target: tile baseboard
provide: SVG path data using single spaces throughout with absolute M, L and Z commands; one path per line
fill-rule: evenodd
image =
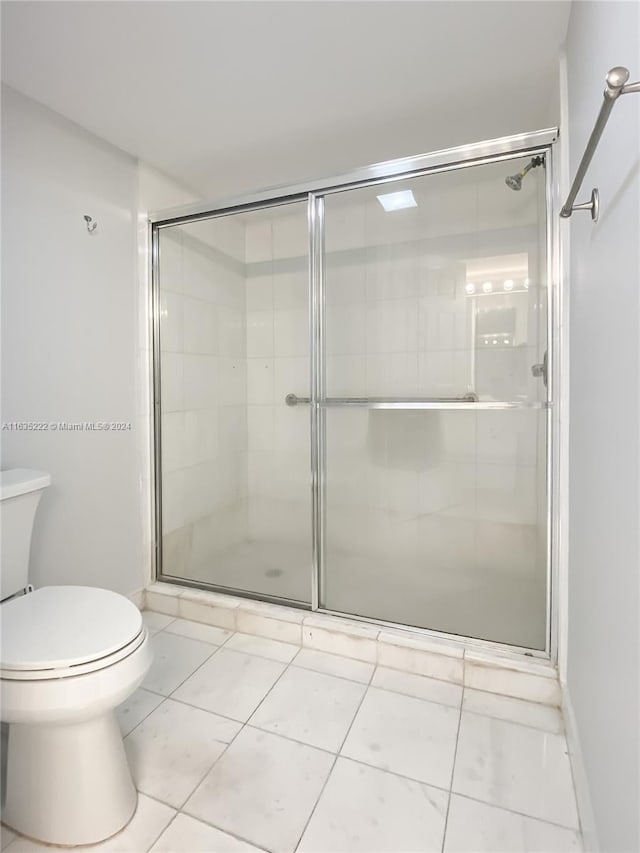
M 126 596 L 135 604 L 138 609 L 143 610 L 145 607 L 146 590 L 143 588 L 130 593 Z
M 382 627 L 361 621 L 250 600 L 161 582 L 157 582 L 146 588 L 143 605 L 146 609 L 227 629 L 256 635 L 279 641 L 445 681 L 484 691 L 557 707 L 562 705 L 562 696 L 556 670 L 552 664 L 538 659 L 528 660 L 521 655 L 501 651 L 494 654 L 477 646 L 428 636 L 411 629 Z

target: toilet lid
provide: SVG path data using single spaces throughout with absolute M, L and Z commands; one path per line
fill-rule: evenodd
M 5 602 L 0 609 L 1 635 L 1 670 L 40 670 L 67 667 L 95 661 L 119 650 L 135 639 L 142 629 L 142 615 L 133 603 L 122 595 L 104 589 L 76 586 L 42 587 L 34 592 Z

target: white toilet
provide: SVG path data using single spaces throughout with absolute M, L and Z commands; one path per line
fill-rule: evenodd
M 150 666 L 152 658 L 148 635 L 137 607 L 127 598 L 107 590 L 80 586 L 51 586 L 34 590 L 28 586 L 29 555 L 33 521 L 42 492 L 50 483 L 49 475 L 37 471 L 18 469 L 0 472 L 0 515 L 2 534 L 0 685 L 2 723 L 8 723 L 7 767 L 2 822 L 13 830 L 38 841 L 67 846 L 96 843 L 114 835 L 126 825 L 136 810 L 137 799 L 114 710 L 140 685 Z

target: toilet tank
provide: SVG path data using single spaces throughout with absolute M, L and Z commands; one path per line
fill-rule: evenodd
M 0 472 L 0 524 L 1 540 L 0 601 L 24 589 L 29 584 L 29 560 L 34 518 L 43 491 L 51 482 L 51 476 L 44 472 L 27 469 L 8 469 Z

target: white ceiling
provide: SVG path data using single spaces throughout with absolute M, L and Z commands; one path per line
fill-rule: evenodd
M 557 124 L 558 49 L 566 34 L 569 0 L 490 2 L 406 2 L 402 0 L 339 2 L 206 2 L 92 2 L 3 0 L 2 5 L 2 77 L 4 82 L 179 180 L 199 194 L 212 197 L 344 171 L 374 162 Z

